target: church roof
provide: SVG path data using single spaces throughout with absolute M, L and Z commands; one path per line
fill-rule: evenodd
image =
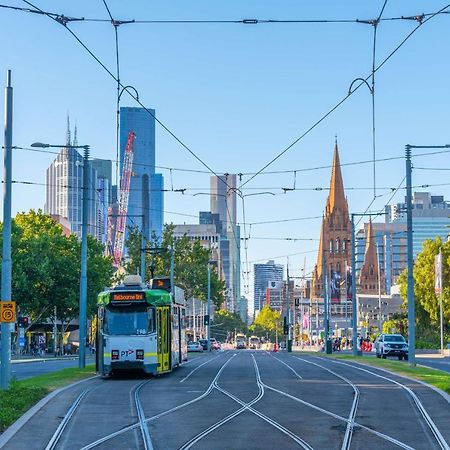
M 328 216 L 336 209 L 338 209 L 347 216 L 348 214 L 348 206 L 344 191 L 344 187 L 342 175 L 341 170 L 339 154 L 337 142 L 335 142 L 333 160 L 332 167 L 332 171 L 330 183 L 330 190 L 329 195 L 327 200 L 326 211 L 326 216 Z

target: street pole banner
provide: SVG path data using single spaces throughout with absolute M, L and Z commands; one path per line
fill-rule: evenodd
M 352 289 L 353 281 L 352 270 L 350 266 L 347 266 L 346 273 L 346 280 L 347 300 L 350 301 L 352 300 Z
M 336 271 L 331 271 L 330 290 L 330 294 L 331 302 L 334 303 L 340 303 L 340 273 Z
M 439 254 L 435 255 L 435 291 L 436 295 L 440 295 L 440 294 L 442 290 L 442 254 L 440 251 Z

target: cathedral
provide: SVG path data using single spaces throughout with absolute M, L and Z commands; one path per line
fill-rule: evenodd
M 322 223 L 317 261 L 313 272 L 312 291 L 311 297 L 316 300 L 323 297 L 323 262 L 325 260 L 328 289 L 328 297 L 332 303 L 340 303 L 342 296 L 341 291 L 347 291 L 347 298 L 351 298 L 351 276 L 347 268 L 351 265 L 351 233 L 352 229 L 347 200 L 345 196 L 343 181 L 340 164 L 338 146 L 336 141 L 334 149 L 329 195 L 327 201 Z

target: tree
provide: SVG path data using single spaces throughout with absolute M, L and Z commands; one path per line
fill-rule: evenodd
M 282 331 L 281 314 L 280 312 L 274 310 L 267 305 L 265 305 L 261 310 L 254 322 L 250 327 L 250 331 L 256 335 L 265 337 L 268 335 L 270 340 L 273 341 L 275 340 L 277 333 L 279 337 Z
M 435 256 L 442 250 L 443 300 L 443 307 L 444 323 L 450 322 L 450 242 L 443 242 L 439 237 L 434 240 L 426 240 L 423 244 L 423 249 L 417 256 L 414 266 L 414 292 L 415 300 L 417 329 L 419 337 L 430 336 L 430 331 L 434 335 L 438 335 L 439 311 L 439 296 L 436 295 L 434 290 L 435 282 Z M 399 276 L 400 291 L 401 295 L 405 302 L 404 308 L 406 309 L 407 291 L 407 269 Z
M 224 310 L 220 310 L 215 313 L 214 320 L 211 324 L 211 336 L 221 341 L 223 341 L 233 336 L 235 332 L 247 334 L 248 330 L 247 324 L 243 322 L 239 314 Z
M 81 244 L 75 235 L 66 236 L 62 234 L 62 227 L 56 223 L 50 216 L 38 211 L 31 210 L 30 212 L 17 214 L 12 223 L 12 297 L 17 303 L 20 313 L 30 316 L 32 322 L 54 319 L 54 309 L 56 305 L 58 319 L 66 325 L 79 314 L 80 259 Z M 91 316 L 95 312 L 96 296 L 106 286 L 110 284 L 113 270 L 111 258 L 103 256 L 103 245 L 88 235 L 88 312 Z
M 171 257 L 169 249 L 174 247 L 174 283 L 184 289 L 186 298 L 195 297 L 206 301 L 207 293 L 207 276 L 208 264 L 211 259 L 211 250 L 203 247 L 198 240 L 191 241 L 187 235 L 175 240 L 173 234 L 174 226 L 167 223 L 164 227 L 162 238 L 159 243 L 154 237 L 148 247 L 164 249 L 153 254 L 146 252 L 146 272 L 145 277 L 148 281 L 151 277 L 151 267 L 153 267 L 155 276 L 170 276 L 170 261 Z M 126 244 L 130 260 L 125 267 L 126 273 L 135 273 L 139 272 L 140 262 L 141 235 L 138 228 L 129 228 Z M 224 301 L 225 284 L 218 276 L 216 267 L 211 264 L 211 299 L 218 310 Z

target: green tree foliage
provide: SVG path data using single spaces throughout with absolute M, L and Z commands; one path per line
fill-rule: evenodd
M 211 324 L 211 336 L 214 337 L 220 341 L 224 341 L 228 338 L 231 338 L 235 332 L 247 334 L 248 330 L 247 324 L 244 323 L 238 313 L 233 313 L 224 310 L 220 310 L 215 313 L 214 320 Z
M 30 316 L 32 321 L 44 321 L 52 317 L 56 305 L 58 319 L 66 323 L 78 316 L 79 289 L 80 283 L 80 260 L 81 244 L 75 235 L 66 236 L 62 234 L 62 228 L 49 216 L 39 211 L 32 210 L 28 213 L 17 214 L 12 223 L 12 297 L 17 303 L 20 313 Z M 91 316 L 95 312 L 96 296 L 105 286 L 110 284 L 113 271 L 111 259 L 103 256 L 103 245 L 88 235 L 88 312 Z
M 184 289 L 186 298 L 195 297 L 205 301 L 207 297 L 207 273 L 208 263 L 211 258 L 211 250 L 203 247 L 198 240 L 191 241 L 187 236 L 174 240 L 173 235 L 174 225 L 165 224 L 161 242 L 157 242 L 155 238 L 147 247 L 166 249 L 165 250 L 146 254 L 146 280 L 151 279 L 151 268 L 154 267 L 154 276 L 170 276 L 170 248 L 174 246 L 174 272 L 175 284 Z M 140 265 L 141 234 L 137 228 L 130 228 L 126 244 L 130 260 L 125 268 L 127 273 L 138 273 Z M 218 310 L 224 301 L 225 283 L 218 278 L 216 266 L 211 265 L 211 298 Z
M 439 313 L 439 296 L 436 296 L 434 289 L 435 283 L 435 257 L 441 249 L 443 265 L 442 269 L 443 279 L 443 307 L 444 323 L 449 323 L 450 319 L 450 242 L 443 242 L 439 237 L 434 240 L 425 240 L 422 251 L 418 254 L 414 266 L 414 289 L 416 313 L 417 332 L 419 340 L 421 337 L 435 340 L 434 335 L 438 335 Z M 407 269 L 399 276 L 400 292 L 403 299 L 405 299 L 404 308 L 406 311 L 407 287 Z M 447 324 L 447 334 L 449 332 Z
M 281 316 L 280 312 L 276 311 L 272 309 L 266 304 L 261 310 L 254 322 L 250 327 L 250 331 L 255 335 L 259 337 L 265 337 L 268 335 L 271 342 L 275 341 L 276 335 L 277 333 L 279 340 L 282 332 L 282 325 Z

